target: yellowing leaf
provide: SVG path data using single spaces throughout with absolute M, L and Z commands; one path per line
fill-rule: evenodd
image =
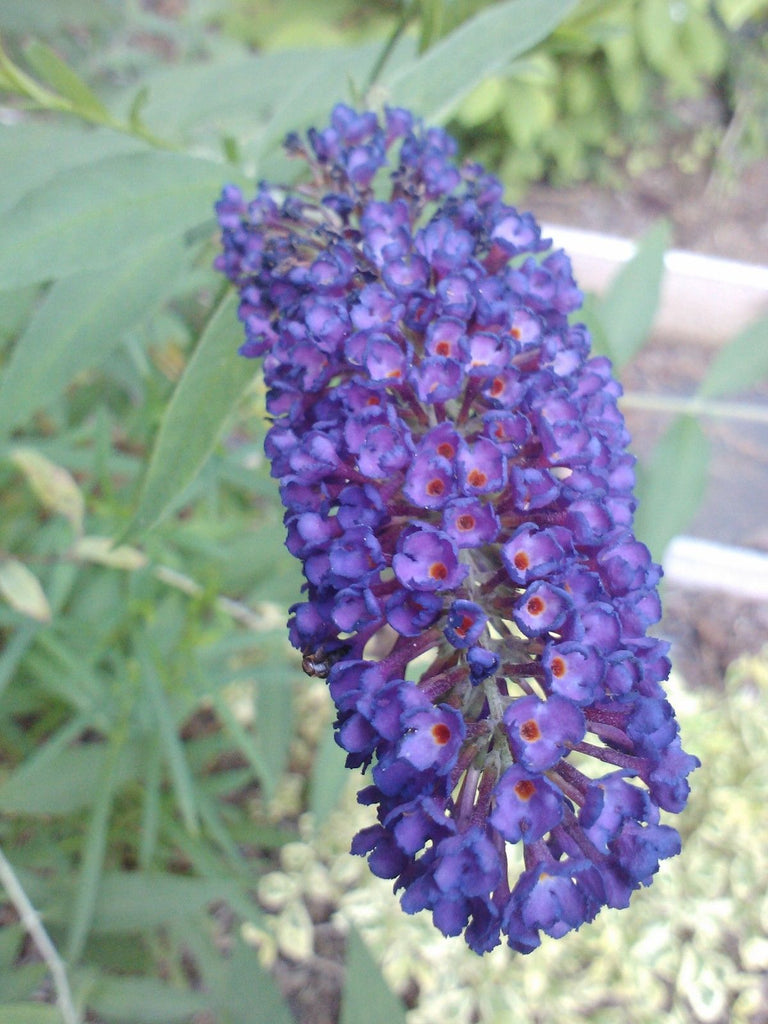
M 35 450 L 27 448 L 16 448 L 11 453 L 11 460 L 22 471 L 34 493 L 46 508 L 64 515 L 70 522 L 77 533 L 81 532 L 85 505 L 83 495 L 71 474 Z
M 39 580 L 24 564 L 13 558 L 5 558 L 0 563 L 0 593 L 12 608 L 40 622 L 49 622 L 52 616 L 51 609 Z

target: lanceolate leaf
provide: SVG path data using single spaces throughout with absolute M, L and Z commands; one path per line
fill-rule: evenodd
M 657 445 L 650 463 L 640 471 L 637 490 L 639 503 L 635 527 L 637 537 L 649 547 L 656 560 L 660 560 L 669 541 L 686 527 L 699 506 L 704 490 L 709 457 L 708 442 L 697 420 L 689 416 L 676 419 Z
M 424 119 L 443 120 L 461 99 L 486 77 L 504 67 L 515 58 L 545 38 L 576 5 L 576 0 L 509 0 L 485 10 L 465 23 L 430 49 L 416 62 L 389 75 L 384 75 L 381 84 L 386 91 L 386 99 L 390 104 L 413 106 Z
M 25 49 L 25 56 L 30 65 L 43 81 L 63 97 L 73 103 L 77 110 L 98 117 L 109 117 L 109 113 L 87 84 L 49 47 L 34 39 Z
M 148 147 L 137 139 L 110 131 L 85 130 L 77 126 L 49 123 L 23 123 L 9 127 L 0 127 L 0 211 L 10 210 L 25 195 L 32 192 L 65 170 L 76 167 L 81 168 L 90 163 L 107 157 L 141 151 L 149 152 Z
M 64 515 L 71 523 L 76 532 L 81 531 L 85 507 L 84 496 L 71 474 L 32 448 L 20 447 L 12 450 L 10 456 L 12 462 L 21 470 L 34 493 L 44 506 L 54 512 Z
M 149 977 L 119 977 L 102 975 L 95 984 L 89 999 L 89 1006 L 100 1016 L 110 1021 L 131 1022 L 138 1024 L 186 1024 L 196 1014 L 206 1010 L 206 999 L 202 994 L 174 987 L 157 979 Z
M 24 564 L 13 558 L 5 558 L 0 561 L 0 597 L 4 598 L 15 610 L 39 622 L 49 622 L 51 618 L 51 608 L 37 576 Z
M 204 879 L 159 873 L 131 872 L 111 872 L 103 876 L 92 924 L 94 931 L 104 933 L 149 931 L 166 922 L 189 917 L 215 900 L 225 899 L 233 884 L 227 879 Z
M 0 220 L 0 289 L 70 275 L 80 271 L 100 269 L 113 262 L 136 256 L 151 240 L 176 237 L 212 217 L 212 205 L 224 180 L 235 176 L 218 163 L 169 152 L 140 152 L 107 157 L 85 166 L 61 172 L 43 186 L 28 193 Z
M 390 989 L 381 974 L 380 970 L 361 937 L 354 929 L 350 929 L 347 939 L 347 948 L 345 981 L 342 998 L 341 1024 L 358 1024 L 362 1020 L 368 1024 L 405 1024 L 405 1010 L 403 1005 Z
M 719 397 L 746 391 L 754 387 L 768 376 L 768 318 L 762 318 L 741 331 L 731 342 L 721 349 L 709 368 L 699 388 L 699 395 L 709 397 Z
M 218 972 L 217 976 L 208 979 L 212 989 L 212 1002 L 216 1012 L 216 1018 L 223 1024 L 291 1024 L 293 1017 L 281 997 L 280 992 L 273 978 L 260 963 L 257 950 L 236 939 L 234 951 L 226 963 L 226 972 Z
M 313 815 L 317 828 L 321 828 L 338 805 L 340 799 L 349 783 L 349 774 L 343 752 L 335 741 L 332 730 L 328 728 L 323 732 L 313 764 L 310 788 L 310 799 L 309 808 Z
M 79 735 L 90 723 L 88 716 L 83 716 L 64 728 L 20 765 L 0 787 L 0 810 L 4 814 L 47 815 L 61 815 L 73 813 L 91 804 L 97 799 L 107 767 L 110 751 L 105 743 L 84 744 L 75 742 Z M 122 785 L 137 774 L 139 768 L 137 752 L 132 748 L 123 748 L 117 768 L 117 786 Z
M 2 1016 L 3 1024 L 61 1024 L 62 1017 L 58 1008 L 48 1005 L 15 1003 L 2 1005 Z
M 138 534 L 156 523 L 192 481 L 212 450 L 238 399 L 254 375 L 254 364 L 237 355 L 239 327 L 235 314 L 236 302 L 234 294 L 228 294 L 208 324 L 165 412 L 150 460 L 138 509 L 127 535 Z
M 641 240 L 634 256 L 617 274 L 606 293 L 597 305 L 597 311 L 610 358 L 617 370 L 627 363 L 648 338 L 657 312 L 664 269 L 664 256 L 670 241 L 669 225 L 662 221 L 655 225 Z
M 63 392 L 76 374 L 102 362 L 119 342 L 122 335 L 150 312 L 168 290 L 176 275 L 183 251 L 181 238 L 160 238 L 148 240 L 129 259 L 114 263 L 101 270 L 90 270 L 75 274 L 53 285 L 17 343 L 0 377 L 0 435 L 25 422 L 33 413 Z

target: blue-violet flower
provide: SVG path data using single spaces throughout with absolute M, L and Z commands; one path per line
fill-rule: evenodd
M 634 467 L 609 360 L 590 356 L 588 329 L 568 320 L 582 302 L 565 252 L 551 252 L 532 216 L 504 203 L 500 182 L 476 164 L 456 165 L 454 140 L 396 108 L 379 116 L 338 105 L 328 127 L 286 139 L 287 152 L 307 163 L 309 179 L 293 188 L 261 185 L 253 200 L 227 185 L 216 207 L 223 241 L 216 265 L 239 289 L 245 357 L 263 356 L 271 427 L 265 445 L 286 508 L 287 548 L 304 563 L 305 599 L 291 608 L 290 637 L 310 673 L 326 676 L 337 709 L 336 736 L 350 767 L 372 769 L 359 801 L 377 807 L 378 822 L 355 836 L 352 846 L 377 875 L 394 879 L 406 912 L 430 909 L 437 927 L 483 953 L 505 939 L 524 953 L 593 919 L 602 906 L 627 907 L 632 890 L 649 883 L 661 860 L 680 852 L 679 834 L 660 820 L 660 811 L 681 812 L 696 759 L 682 751 L 674 714 L 661 685 L 669 671 L 667 644 L 646 634 L 661 613 L 656 590 L 661 571 L 632 533 Z

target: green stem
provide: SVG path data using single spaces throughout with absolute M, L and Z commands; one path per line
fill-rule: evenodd
M 0 77 L 4 77 L 11 89 L 29 100 L 41 109 L 70 114 L 92 124 L 106 127 L 114 131 L 140 139 L 156 148 L 177 151 L 178 147 L 153 134 L 140 123 L 119 121 L 109 113 L 78 106 L 70 100 L 43 86 L 14 63 L 4 50 L 0 40 Z
M 377 59 L 373 67 L 366 83 L 364 93 L 368 94 L 378 80 L 387 62 L 391 56 L 397 44 L 411 21 L 411 15 L 404 11 L 382 50 Z
M 620 404 L 625 411 L 629 409 L 642 411 L 733 419 L 756 423 L 768 423 L 768 406 L 720 400 L 696 396 L 680 396 L 627 392 L 620 400 Z

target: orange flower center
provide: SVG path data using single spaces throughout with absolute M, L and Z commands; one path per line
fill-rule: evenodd
M 519 799 L 526 802 L 532 797 L 536 789 L 535 783 L 531 780 L 524 780 L 519 781 L 514 787 L 514 790 Z
M 542 598 L 538 596 L 533 596 L 527 603 L 527 609 L 529 613 L 534 616 L 537 616 L 544 612 L 546 604 Z
M 556 656 L 558 657 L 553 658 L 551 664 L 551 669 L 552 673 L 555 677 L 560 678 L 564 676 L 566 672 L 566 663 L 562 657 Z
M 534 719 L 530 719 L 520 725 L 520 736 L 527 742 L 535 742 L 541 738 L 541 732 L 537 723 Z
M 431 727 L 431 733 L 435 743 L 441 746 L 446 744 L 451 739 L 451 730 L 445 723 L 437 723 Z

